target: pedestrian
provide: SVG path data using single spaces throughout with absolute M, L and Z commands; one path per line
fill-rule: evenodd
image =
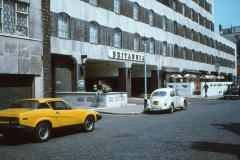
M 98 81 L 97 87 L 95 88 L 97 88 L 96 97 L 96 102 L 99 103 L 100 103 L 100 95 L 101 97 L 103 87 L 101 81 Z
M 166 81 L 164 79 L 163 87 L 166 88 Z
M 207 92 L 209 87 L 205 81 L 205 86 L 204 84 L 203 89 L 205 89 L 205 99 L 207 96 Z

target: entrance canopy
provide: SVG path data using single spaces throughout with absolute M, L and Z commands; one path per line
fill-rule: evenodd
M 182 72 L 184 74 L 190 73 L 195 74 L 204 74 L 198 70 L 190 69 L 188 69 L 184 68 Z

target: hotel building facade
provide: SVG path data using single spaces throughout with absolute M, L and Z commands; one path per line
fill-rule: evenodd
M 146 64 L 147 92 L 150 93 L 157 88 L 162 88 L 164 79 L 169 83 L 177 80 L 171 78 L 171 75 L 176 74 L 184 75 L 188 73 L 196 75 L 194 82 L 197 86 L 201 80 L 199 76 L 207 74 L 224 76 L 226 81 L 232 81 L 232 75 L 236 75 L 236 45 L 213 31 L 214 27 L 214 0 L 208 0 L 98 0 L 73 0 L 69 1 L 65 0 L 25 0 L 23 3 L 29 7 L 29 15 L 32 7 L 37 10 L 38 18 L 34 18 L 39 20 L 35 23 L 30 15 L 29 17 L 29 35 L 24 37 L 23 41 L 31 39 L 34 43 L 41 42 L 38 60 L 35 64 L 39 69 L 37 73 L 29 72 L 21 73 L 19 67 L 20 59 L 18 56 L 18 70 L 11 71 L 2 69 L 7 66 L 4 61 L 5 66 L 1 65 L 0 69 L 2 75 L 1 80 L 5 76 L 10 74 L 23 75 L 31 75 L 32 79 L 31 83 L 32 97 L 54 97 L 56 92 L 76 92 L 80 91 L 93 92 L 93 86 L 98 80 L 102 80 L 109 84 L 114 92 L 127 92 L 129 96 L 137 96 L 144 93 L 144 60 Z M 143 37 L 149 38 L 146 42 L 146 55 Z M 5 54 L 0 54 L 0 61 L 7 52 L 5 48 Z M 182 78 L 184 82 L 188 82 L 189 79 Z M 0 38 L 5 38 L 4 31 Z M 42 3 L 35 7 L 34 3 Z M 8 38 L 17 39 L 13 35 Z M 38 27 L 43 27 L 36 31 Z M 41 9 L 37 8 L 41 5 Z

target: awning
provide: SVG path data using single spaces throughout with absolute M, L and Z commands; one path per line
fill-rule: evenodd
M 227 76 L 227 73 L 221 72 L 220 71 L 220 75 L 223 76 Z
M 209 71 L 201 70 L 199 70 L 200 72 L 206 75 L 210 74 L 209 73 Z
M 211 71 L 210 74 L 213 75 L 218 76 L 218 72 L 214 71 Z
M 184 68 L 182 72 L 182 73 L 187 74 L 185 73 L 190 73 L 201 74 L 203 73 L 198 70 L 190 69 L 188 69 Z

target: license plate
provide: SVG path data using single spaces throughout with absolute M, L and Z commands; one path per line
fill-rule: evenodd
M 158 101 L 154 101 L 154 105 L 158 105 Z
M 10 119 L 8 118 L 0 118 L 0 124 L 9 124 Z

